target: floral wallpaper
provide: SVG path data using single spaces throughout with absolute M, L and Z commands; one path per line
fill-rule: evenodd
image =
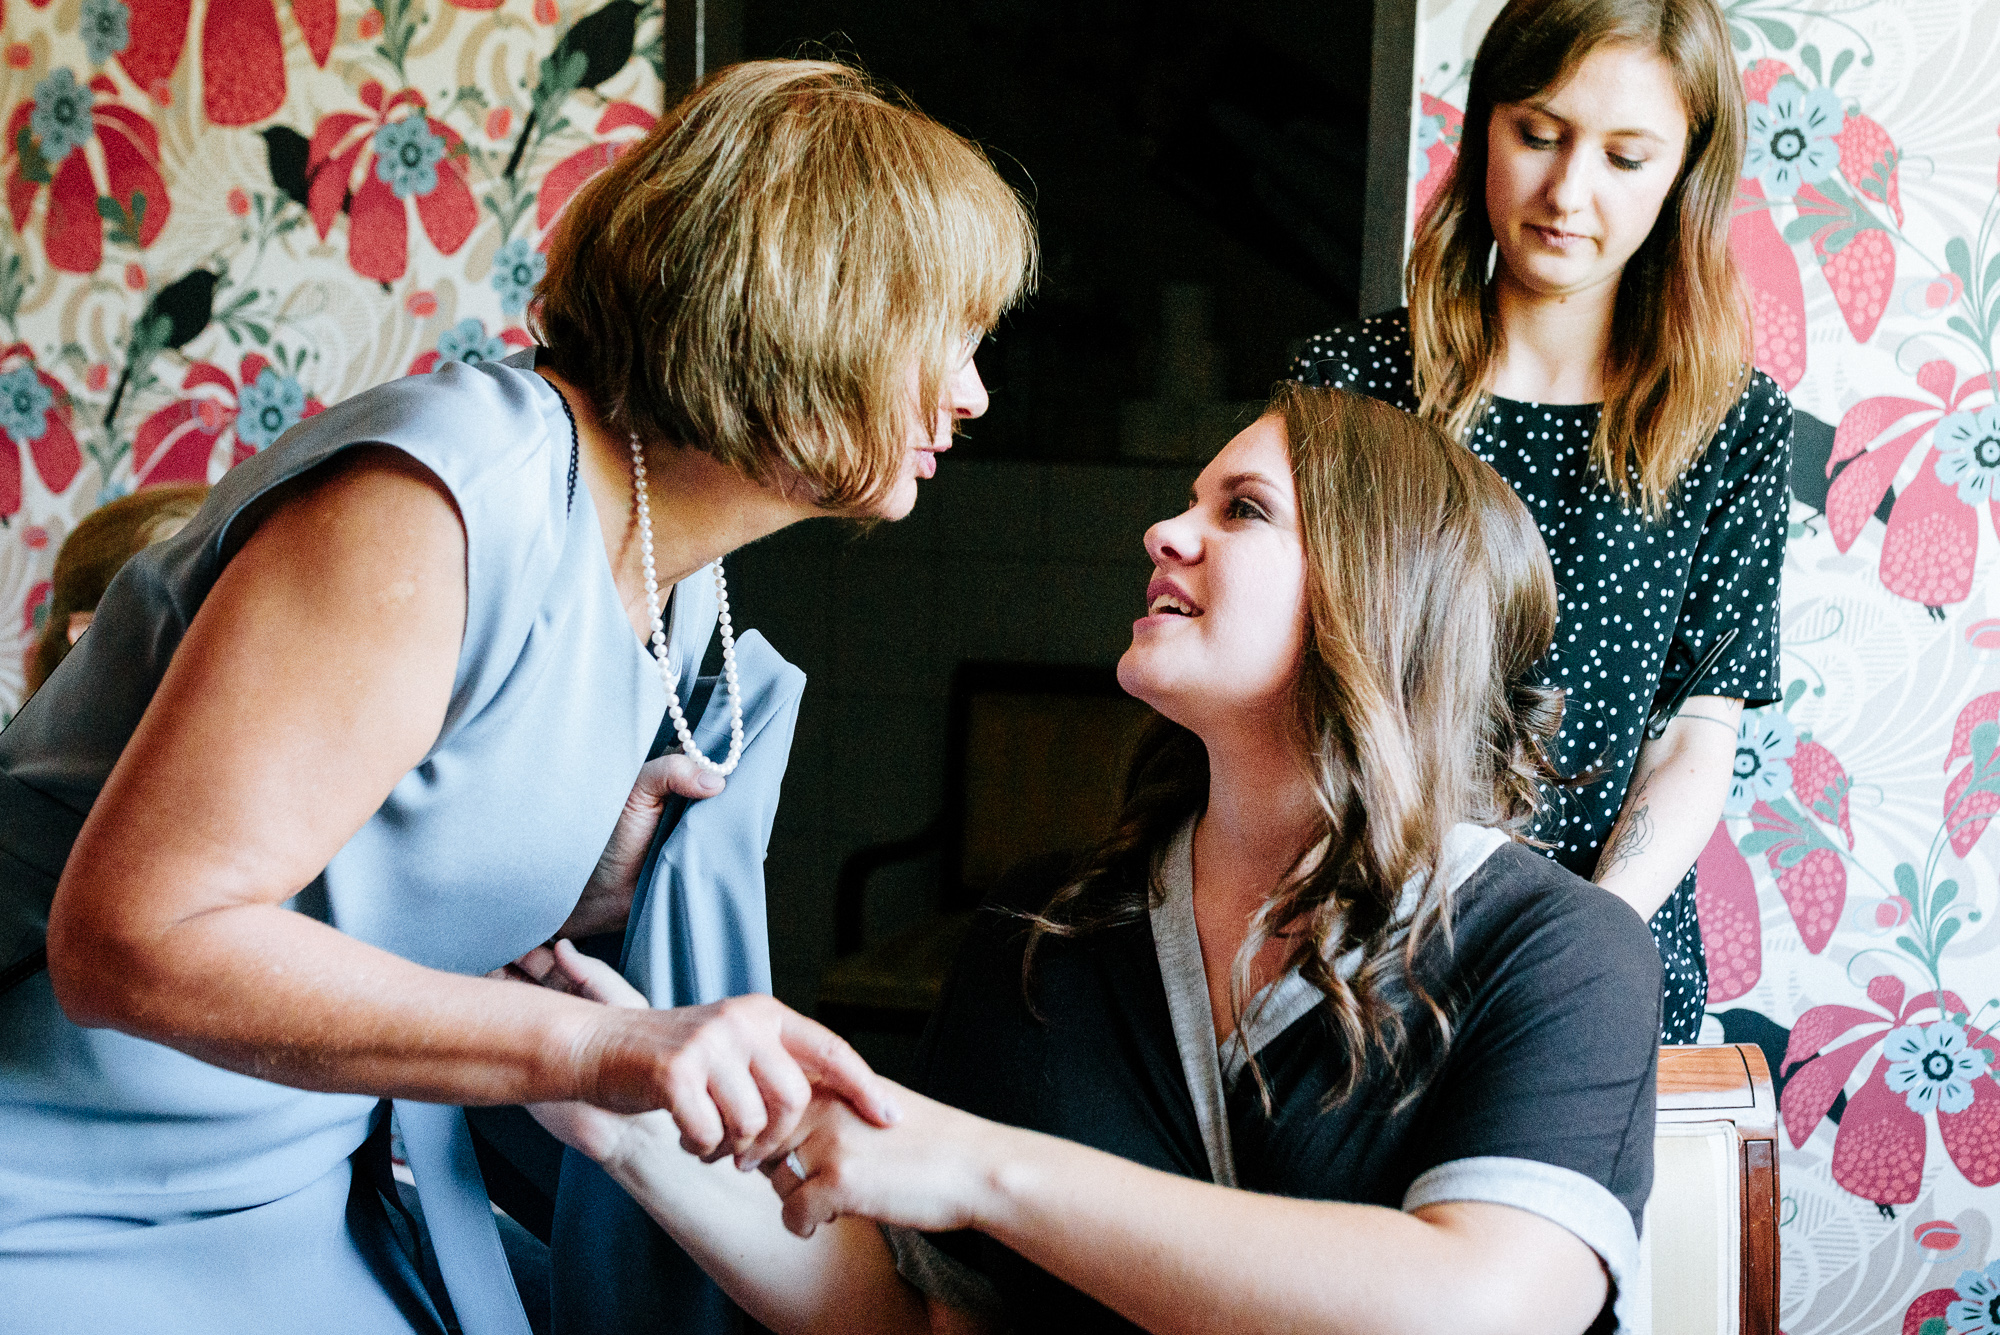
M 1987 834 L 2000 805 L 2000 357 L 2000 0 L 1723 0 L 1749 100 L 1749 141 L 1732 234 L 1755 319 L 1756 361 L 1788 391 L 1798 412 L 1783 603 L 1785 699 L 1744 717 L 1726 814 L 1698 861 L 1698 907 L 1712 972 L 1705 1040 L 1759 1043 L 1776 1075 L 1782 1121 L 1782 1324 L 1791 1335 L 2000 1335 L 2000 1189 L 2000 833 Z M 1418 206 L 1434 191 L 1457 148 L 1468 63 L 1500 0 L 1425 0 L 1420 12 L 1410 189 Z
M 148 483 L 211 480 L 324 406 L 391 377 L 430 372 L 440 361 L 497 359 L 528 343 L 523 317 L 553 222 L 578 187 L 653 124 L 692 35 L 668 31 L 658 0 L 0 0 L 0 170 L 7 226 L 0 229 L 0 716 L 19 705 L 25 652 L 45 615 L 54 554 L 76 521 L 100 504 Z

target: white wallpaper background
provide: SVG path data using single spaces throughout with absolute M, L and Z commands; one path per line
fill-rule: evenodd
M 528 342 L 523 315 L 552 221 L 578 186 L 653 123 L 688 40 L 678 27 L 667 44 L 660 0 L 5 0 L 0 12 L 0 170 L 7 208 L 0 232 L 0 714 L 16 709 L 56 550 L 75 522 L 104 501 L 151 482 L 212 480 L 300 419 L 369 386 L 446 361 L 501 357 Z

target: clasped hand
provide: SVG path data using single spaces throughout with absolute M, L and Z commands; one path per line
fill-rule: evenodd
M 690 1016 L 702 1056 L 675 1085 L 688 1096 L 668 1105 L 683 1150 L 711 1162 L 730 1153 L 741 1170 L 760 1166 L 783 1201 L 783 1223 L 795 1234 L 808 1238 L 818 1226 L 847 1214 L 934 1232 L 974 1226 L 992 1175 L 979 1150 L 1003 1129 L 928 1099 L 861 1068 L 866 1081 L 797 1080 L 763 1054 L 770 1041 L 797 1042 L 800 1026 L 820 1028 L 765 996 L 654 1014 Z M 608 1112 L 602 1099 L 530 1105 L 532 1114 L 558 1138 L 614 1171 L 636 1156 L 669 1151 L 648 1130 L 648 1116 Z M 647 1007 L 643 996 L 612 969 L 561 940 L 516 961 L 515 975 L 612 1007 L 636 1012 Z M 723 1131 L 701 1110 L 702 1070 Z M 832 1034 L 820 1030 L 855 1062 L 860 1061 Z

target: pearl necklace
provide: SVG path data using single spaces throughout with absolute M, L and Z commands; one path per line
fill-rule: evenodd
M 681 751 L 703 770 L 726 777 L 737 767 L 743 746 L 743 715 L 732 627 L 723 566 L 719 558 L 713 563 L 718 604 L 718 626 L 721 638 L 724 682 L 732 708 L 730 745 L 726 759 L 717 763 L 698 748 L 683 712 L 676 688 L 678 674 L 671 663 L 658 587 L 652 530 L 646 486 L 646 468 L 639 440 L 635 434 L 630 439 L 635 502 L 642 550 L 643 583 L 651 627 L 649 648 L 658 668 Z

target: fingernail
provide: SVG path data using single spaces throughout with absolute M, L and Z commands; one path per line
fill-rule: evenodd
M 880 1106 L 885 1121 L 893 1125 L 899 1123 L 902 1119 L 902 1114 L 899 1107 L 895 1103 L 885 1102 Z
M 721 791 L 725 785 L 722 776 L 705 771 L 698 776 L 698 786 L 706 792 L 712 794 Z

